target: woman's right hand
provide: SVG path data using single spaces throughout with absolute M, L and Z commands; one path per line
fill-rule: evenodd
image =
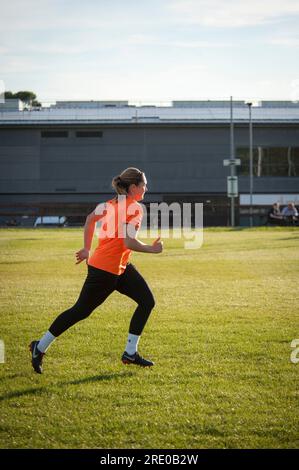
M 84 248 L 77 252 L 76 253 L 76 258 L 77 260 L 76 264 L 77 264 L 81 263 L 85 258 L 86 260 L 86 264 L 88 264 L 89 252 L 90 251 Z
M 161 237 L 159 237 L 153 242 L 152 247 L 152 253 L 161 253 L 163 249 L 163 241 L 160 241 Z

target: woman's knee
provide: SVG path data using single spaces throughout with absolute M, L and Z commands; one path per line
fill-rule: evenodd
M 94 307 L 92 306 L 83 305 L 79 303 L 75 303 L 74 306 L 69 309 L 68 313 L 70 316 L 78 321 L 84 320 L 84 319 L 88 318 L 94 309 Z
M 83 320 L 89 317 L 93 311 L 95 309 L 93 308 L 83 308 L 76 310 L 75 316 L 78 320 L 79 321 Z
M 144 308 L 145 306 L 147 310 L 151 311 L 155 306 L 155 299 L 152 293 L 150 292 L 144 299 L 143 304 Z

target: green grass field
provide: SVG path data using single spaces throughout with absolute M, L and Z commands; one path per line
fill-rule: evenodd
M 185 448 L 299 448 L 299 365 L 291 362 L 291 341 L 299 336 L 299 230 L 290 228 L 241 229 L 206 229 L 204 235 L 204 244 L 200 250 L 184 250 L 182 240 L 164 240 L 164 252 L 159 255 L 133 253 L 131 259 L 148 281 L 156 297 L 156 304 L 139 344 L 139 352 L 157 363 L 151 370 L 122 365 L 120 358 L 126 343 L 129 322 L 136 303 L 116 292 L 86 320 L 74 326 L 55 342 L 45 357 L 44 374 L 40 376 L 32 372 L 28 347 L 31 340 L 40 338 L 57 315 L 75 302 L 86 275 L 86 264 L 75 265 L 75 252 L 82 247 L 83 229 L 0 229 L 1 309 L 0 337 L 5 343 L 5 363 L 0 365 L 1 386 L 0 395 L 0 448 Z

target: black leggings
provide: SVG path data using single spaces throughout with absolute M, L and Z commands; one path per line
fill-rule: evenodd
M 102 304 L 111 293 L 115 290 L 133 299 L 138 305 L 132 317 L 129 329 L 129 333 L 140 335 L 155 304 L 154 298 L 149 286 L 133 264 L 129 263 L 122 275 L 116 275 L 108 272 L 88 265 L 88 274 L 78 299 L 74 306 L 60 314 L 52 324 L 49 330 L 56 338 L 73 325 L 89 316 L 95 308 Z

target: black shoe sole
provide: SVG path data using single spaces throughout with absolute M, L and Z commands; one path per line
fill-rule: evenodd
M 134 365 L 145 368 L 147 367 L 151 367 L 155 364 L 142 365 L 144 364 L 139 364 L 133 361 L 125 360 L 127 359 L 122 359 L 122 363 L 125 365 Z

